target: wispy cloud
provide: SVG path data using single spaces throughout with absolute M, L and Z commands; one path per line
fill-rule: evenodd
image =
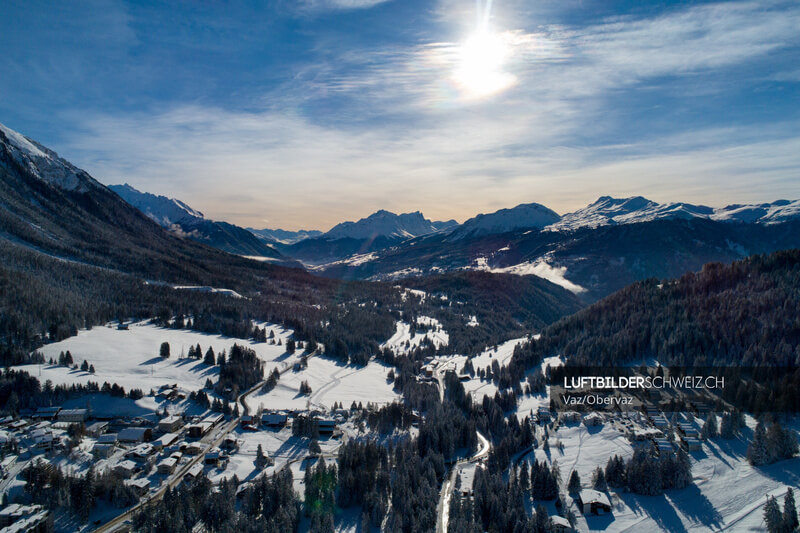
M 298 68 L 295 76 L 265 94 L 261 109 L 242 111 L 211 105 L 166 106 L 155 112 L 71 115 L 81 128 L 70 139 L 67 151 L 104 183 L 127 181 L 145 190 L 179 197 L 210 216 L 257 227 L 265 217 L 288 228 L 326 227 L 383 208 L 399 211 L 422 209 L 430 218 L 461 218 L 526 201 L 539 201 L 563 213 L 586 204 L 602 194 L 644 194 L 661 201 L 680 200 L 713 204 L 772 199 L 776 196 L 800 197 L 800 139 L 787 116 L 784 122 L 716 122 L 711 116 L 688 123 L 670 119 L 668 128 L 655 132 L 651 123 L 680 109 L 658 110 L 649 103 L 640 107 L 619 95 L 662 94 L 685 106 L 728 89 L 714 80 L 733 71 L 740 89 L 765 79 L 764 60 L 798 44 L 800 6 L 790 3 L 745 3 L 707 5 L 673 10 L 653 17 L 626 16 L 582 26 L 538 26 L 530 21 L 503 18 L 494 25 L 512 53 L 507 67 L 518 83 L 496 97 L 477 102 L 465 100 L 451 78 L 458 65 L 458 41 L 428 41 L 405 47 L 366 45 L 341 49 L 327 41 L 316 61 Z

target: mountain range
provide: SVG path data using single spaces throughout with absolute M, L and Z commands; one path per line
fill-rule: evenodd
M 132 261 L 130 256 L 114 258 L 100 252 L 104 245 L 113 253 L 118 249 L 106 243 L 118 238 L 113 224 L 122 223 L 133 242 L 148 242 L 138 259 L 163 253 L 166 266 L 174 262 L 174 254 L 192 240 L 236 254 L 302 261 L 308 269 L 325 277 L 364 280 L 392 280 L 464 270 L 538 276 L 567 289 L 589 304 L 635 281 L 651 277 L 672 278 L 694 270 L 711 261 L 730 262 L 753 254 L 800 247 L 800 201 L 779 200 L 771 203 L 734 205 L 718 208 L 681 203 L 659 204 L 642 197 L 620 199 L 604 196 L 588 206 L 562 216 L 540 204 L 530 203 L 474 217 L 463 223 L 430 221 L 419 212 L 398 214 L 383 210 L 354 222 L 342 222 L 323 234 L 315 231 L 251 230 L 205 218 L 202 213 L 181 201 L 138 191 L 129 185 L 113 186 L 113 192 L 50 150 L 2 126 L 3 156 L 6 168 L 36 179 L 8 192 L 4 205 L 11 207 L 2 212 L 5 233 L 58 257 L 91 257 L 91 264 L 120 265 Z M 29 189 L 37 182 L 52 184 L 60 196 L 69 196 L 52 206 L 48 196 Z M 102 213 L 100 220 L 86 228 L 74 216 L 91 208 Z M 77 202 L 58 223 L 45 217 L 40 208 L 46 206 L 58 213 Z M 177 239 L 167 239 L 144 221 L 163 227 Z M 121 205 L 135 206 L 142 217 L 136 217 Z M 106 244 L 90 245 L 99 240 Z
M 161 226 L 177 234 L 234 254 L 274 259 L 282 259 L 281 254 L 274 248 L 257 237 L 249 231 L 227 222 L 207 220 L 201 211 L 193 209 L 185 203 L 179 200 L 140 191 L 127 184 L 109 186 L 108 188 L 116 193 L 125 201 L 138 209 Z

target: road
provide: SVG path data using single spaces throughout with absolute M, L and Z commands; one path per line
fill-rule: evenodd
M 140 501 L 135 505 L 115 518 L 97 528 L 96 532 L 109 532 L 115 530 L 144 506 L 163 497 L 167 487 L 174 488 L 180 484 L 184 477 L 195 464 L 204 459 L 205 454 L 210 450 L 219 445 L 226 436 L 238 426 L 241 416 L 249 414 L 249 407 L 246 402 L 246 397 L 264 385 L 264 380 L 239 396 L 237 400 L 242 406 L 242 415 L 234 417 L 218 430 L 202 438 L 200 442 L 208 444 L 201 453 L 195 456 L 162 484 L 154 494 Z
M 476 464 L 480 462 L 487 457 L 491 447 L 489 441 L 480 432 L 476 432 L 477 436 L 481 443 L 481 447 L 476 453 L 469 458 L 458 461 L 451 469 L 448 477 L 443 484 L 440 494 L 439 501 L 437 507 L 437 516 L 436 533 L 446 533 L 449 513 L 449 504 L 452 493 L 452 489 L 455 483 L 455 478 L 462 466 L 469 463 Z
M 184 477 L 195 464 L 202 460 L 207 452 L 220 444 L 225 437 L 237 427 L 242 416 L 249 414 L 249 407 L 246 400 L 249 395 L 263 387 L 266 381 L 261 381 L 240 395 L 236 400 L 242 405 L 242 411 L 240 417 L 234 417 L 219 430 L 211 433 L 200 440 L 201 443 L 208 443 L 203 452 L 195 456 L 186 464 L 175 473 L 152 495 L 142 500 L 125 512 L 94 530 L 100 533 L 113 531 L 133 516 L 134 513 L 146 505 L 163 497 L 167 487 L 174 488 L 180 484 Z M 291 369 L 291 365 L 285 364 L 279 372 L 281 375 Z M 308 354 L 309 359 L 315 354 Z

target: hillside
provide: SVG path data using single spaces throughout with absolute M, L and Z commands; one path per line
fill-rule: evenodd
M 70 163 L 12 130 L 0 130 L 0 302 L 0 361 L 24 361 L 34 347 L 74 335 L 79 329 L 121 318 L 156 318 L 165 325 L 173 317 L 192 317 L 195 330 L 247 337 L 252 334 L 251 320 L 271 321 L 292 327 L 299 338 L 323 344 L 339 359 L 365 362 L 393 332 L 401 311 L 418 314 L 422 303 L 405 299 L 404 288 L 382 283 L 344 282 L 314 276 L 300 269 L 275 266 L 246 259 L 173 234 Z M 500 278 L 487 278 L 462 295 L 461 306 L 452 309 L 448 300 L 426 304 L 425 311 L 443 321 L 469 320 L 468 316 L 478 313 L 483 291 L 495 289 L 511 297 L 542 299 L 542 306 L 521 314 L 518 321 L 491 323 L 473 328 L 464 349 L 472 351 L 518 334 L 520 328 L 538 328 L 581 306 L 570 293 L 546 282 L 509 285 Z
M 758 255 L 727 265 L 708 263 L 699 272 L 686 274 L 675 280 L 661 281 L 650 279 L 633 284 L 569 317 L 562 319 L 544 330 L 540 339 L 529 344 L 516 357 L 513 365 L 525 367 L 543 355 L 563 354 L 576 364 L 598 366 L 655 360 L 665 365 L 736 365 L 744 367 L 785 366 L 797 368 L 800 364 L 800 319 L 797 312 L 800 307 L 800 250 L 788 250 L 766 255 Z
M 281 260 L 281 254 L 247 230 L 230 223 L 206 219 L 202 213 L 192 208 L 180 200 L 139 191 L 128 184 L 112 185 L 108 188 L 115 192 L 128 203 L 171 232 L 233 254 L 256 256 Z

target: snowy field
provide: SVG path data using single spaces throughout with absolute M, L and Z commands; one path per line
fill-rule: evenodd
M 260 406 L 266 409 L 296 409 L 319 408 L 328 409 L 337 401 L 347 408 L 353 403 L 389 403 L 400 399 L 400 395 L 393 390 L 393 385 L 386 379 L 391 368 L 377 361 L 372 361 L 363 367 L 342 364 L 334 359 L 322 356 L 308 358 L 308 367 L 299 371 L 289 370 L 282 375 L 276 387 L 268 393 L 264 394 L 259 391 L 252 394 L 247 403 L 255 409 Z M 311 394 L 305 395 L 300 393 L 300 385 L 304 380 L 311 386 Z
M 441 329 L 441 325 L 437 319 L 422 316 L 417 318 L 417 323 L 432 328 L 427 331 L 418 331 L 412 338 L 410 324 L 399 320 L 396 324 L 396 332 L 392 337 L 381 345 L 381 348 L 389 348 L 397 354 L 402 354 L 412 351 L 417 347 L 421 345 L 426 338 L 430 340 L 435 347 L 446 346 L 449 344 L 449 335 L 445 330 Z
M 75 364 L 80 366 L 84 360 L 95 367 L 95 374 L 57 365 L 25 365 L 17 367 L 30 373 L 42 382 L 49 380 L 56 384 L 85 384 L 90 381 L 98 383 L 117 383 L 126 389 L 139 388 L 147 394 L 151 388 L 155 389 L 165 384 L 175 384 L 188 391 L 201 389 L 208 378 L 216 382 L 219 370 L 216 366 L 208 366 L 200 360 L 181 358 L 181 354 L 187 354 L 190 346 L 200 345 L 204 354 L 210 345 L 217 354 L 223 350 L 229 351 L 233 344 L 244 345 L 253 349 L 266 364 L 265 374 L 275 368 L 284 369 L 300 359 L 300 350 L 291 356 L 283 348 L 292 332 L 279 326 L 260 323 L 258 327 L 266 327 L 267 335 L 274 331 L 276 344 L 280 339 L 282 345 L 263 343 L 191 331 L 160 328 L 142 322 L 130 325 L 128 330 L 120 330 L 111 325 L 79 331 L 78 335 L 60 342 L 46 345 L 39 350 L 46 359 L 58 360 L 60 352 L 70 351 Z M 117 414 L 126 414 L 137 409 L 154 410 L 159 406 L 154 398 L 146 396 L 133 405 L 131 400 L 121 399 L 112 406 L 105 404 Z M 171 356 L 166 358 L 159 357 L 159 349 L 162 342 L 170 343 Z M 101 408 L 105 402 L 96 402 L 91 406 L 96 410 Z M 179 406 L 188 407 L 188 402 L 182 402 Z
M 573 506 L 579 531 L 608 531 L 621 532 L 666 531 L 676 533 L 708 531 L 729 531 L 733 532 L 764 531 L 763 510 L 766 494 L 782 497 L 790 485 L 796 492 L 800 486 L 800 457 L 759 468 L 752 467 L 745 459 L 747 444 L 751 438 L 754 421 L 748 417 L 749 428 L 742 437 L 729 441 L 719 438 L 704 443 L 701 451 L 691 452 L 693 484 L 685 489 L 667 491 L 664 496 L 644 496 L 611 490 L 612 514 L 604 516 L 585 516 Z M 610 424 L 589 428 L 576 423 L 560 427 L 550 438 L 550 451 L 545 453 L 541 448 L 534 451 L 537 460 L 558 461 L 563 482 L 566 483 L 573 469 L 577 469 L 584 487 L 590 487 L 592 472 L 598 465 L 604 467 L 609 457 L 616 454 L 628 458 L 633 454 L 631 444 Z M 530 461 L 534 454 L 529 454 L 523 459 Z M 557 445 L 558 441 L 563 444 L 563 452 Z

